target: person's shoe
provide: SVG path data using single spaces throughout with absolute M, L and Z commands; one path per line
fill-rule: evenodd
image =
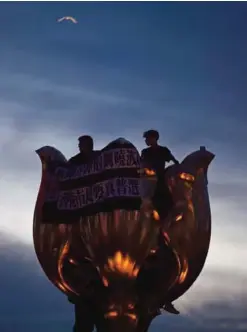
M 181 313 L 174 307 L 172 303 L 166 303 L 163 307 L 164 310 L 170 313 L 178 315 L 179 314 Z

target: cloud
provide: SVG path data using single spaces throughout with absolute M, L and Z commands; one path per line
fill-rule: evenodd
M 157 82 L 153 81 L 151 90 L 146 81 L 133 77 L 128 77 L 121 72 L 112 73 L 105 69 L 97 73 L 91 67 L 91 76 L 94 72 L 95 79 L 101 75 L 107 78 L 104 84 L 91 88 L 88 82 L 76 84 L 71 80 L 67 81 L 61 78 L 60 82 L 54 81 L 50 74 L 45 78 L 41 75 L 36 76 L 20 73 L 10 73 L 5 75 L 5 79 L 0 82 L 2 93 L 0 97 L 0 105 L 3 121 L 12 121 L 15 129 L 25 135 L 30 132 L 34 133 L 42 131 L 46 133 L 56 130 L 62 131 L 69 135 L 90 131 L 96 133 L 100 132 L 104 138 L 110 131 L 112 136 L 131 136 L 140 142 L 143 131 L 149 127 L 156 127 L 170 144 L 176 147 L 180 155 L 193 146 L 206 145 L 216 153 L 219 161 L 235 168 L 234 160 L 240 157 L 240 152 L 238 148 L 239 142 L 244 140 L 246 135 L 246 127 L 245 122 L 239 122 L 231 116 L 217 112 L 215 105 L 211 111 L 212 116 L 206 122 L 202 120 L 202 115 L 206 116 L 208 105 L 196 113 L 197 105 L 185 104 L 182 97 L 171 92 L 165 92 L 165 100 L 160 99 L 161 90 L 165 88 L 164 81 L 161 88 Z M 232 138 L 227 149 L 223 144 L 230 135 Z M 121 83 L 118 90 L 116 80 L 118 76 L 122 77 Z M 132 86 L 132 90 L 126 89 L 126 85 Z M 247 160 L 242 159 L 243 168 Z M 129 92 L 135 90 L 136 96 Z M 137 91 L 141 91 L 142 95 L 138 95 Z M 230 153 L 232 158 L 227 158 Z M 63 78 L 67 76 L 65 71 Z M 219 129 L 225 127 L 224 131 Z
M 1 233 L 0 238 L 0 268 L 1 280 L 0 317 L 0 330 L 5 332 L 14 331 L 25 331 L 31 329 L 43 330 L 38 326 L 48 327 L 55 322 L 59 324 L 64 322 L 68 328 L 72 316 L 71 312 L 71 308 L 62 294 L 51 285 L 45 276 L 38 263 L 33 250 L 30 246 L 25 245 L 12 235 Z

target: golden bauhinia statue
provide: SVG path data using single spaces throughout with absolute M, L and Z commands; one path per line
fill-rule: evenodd
M 95 326 L 97 331 L 120 332 L 146 332 L 153 318 L 163 312 L 178 313 L 172 303 L 188 290 L 202 271 L 208 253 L 211 231 L 211 219 L 207 175 L 208 166 L 215 156 L 204 147 L 190 154 L 180 163 L 167 167 L 161 178 L 154 170 L 143 164 L 139 152 L 131 142 L 122 138 L 114 140 L 100 151 L 93 151 L 93 139 L 89 136 L 81 136 L 79 140 L 80 153 L 68 161 L 61 152 L 50 146 L 44 146 L 36 151 L 42 162 L 42 177 L 34 214 L 33 230 L 34 246 L 39 261 L 47 277 L 75 306 L 75 332 L 92 332 Z

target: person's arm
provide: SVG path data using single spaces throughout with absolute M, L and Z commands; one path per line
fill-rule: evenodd
M 141 152 L 141 159 L 140 157 L 141 164 L 141 168 L 145 168 L 148 167 L 149 162 L 148 161 L 147 154 L 147 150 L 145 149 L 144 148 Z
M 68 163 L 72 165 L 79 165 L 83 162 L 80 161 L 80 154 L 78 154 L 72 157 L 68 160 Z
M 175 164 L 179 164 L 179 162 L 171 153 L 171 161 Z
M 141 152 L 141 160 L 142 162 L 146 160 L 146 149 L 143 149 Z
M 75 158 L 76 157 L 71 157 L 68 161 L 69 164 L 76 164 L 76 162 L 74 161 L 76 161 Z
M 175 164 L 179 164 L 178 160 L 176 159 L 168 148 L 166 148 L 167 155 L 168 157 L 166 161 L 169 162 L 171 161 Z

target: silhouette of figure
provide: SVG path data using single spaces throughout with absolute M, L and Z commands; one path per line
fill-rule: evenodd
M 149 130 L 145 132 L 144 132 L 143 136 L 148 147 L 148 148 L 142 150 L 141 155 L 142 160 L 159 174 L 164 174 L 165 164 L 167 162 L 173 161 L 175 164 L 179 164 L 179 163 L 172 154 L 170 150 L 166 147 L 165 147 L 158 145 L 159 135 L 158 131 L 154 130 Z
M 69 159 L 69 163 L 73 164 L 78 165 L 89 162 L 94 156 L 96 151 L 93 150 L 94 146 L 93 138 L 92 137 L 87 135 L 83 135 L 78 138 L 79 143 L 78 144 L 79 150 L 80 152 L 76 155 Z
M 151 130 L 144 132 L 143 136 L 145 139 L 146 143 L 149 147 L 142 150 L 141 155 L 142 165 L 155 171 L 157 176 L 157 185 L 155 193 L 153 197 L 154 208 L 158 211 L 161 218 L 165 219 L 173 204 L 172 197 L 168 187 L 165 183 L 165 166 L 166 162 L 172 161 L 176 164 L 180 164 L 179 163 L 172 154 L 170 150 L 166 147 L 158 145 L 159 135 L 158 131 L 154 130 Z M 164 205 L 164 201 L 167 203 Z
M 69 302 L 70 302 L 75 305 L 74 306 L 75 318 L 75 322 L 73 328 L 73 332 L 93 332 L 95 323 L 94 311 L 89 301 L 88 301 L 84 298 L 79 298 L 81 297 L 74 298 L 68 297 Z
M 171 207 L 173 203 L 171 194 L 168 188 L 165 183 L 165 167 L 166 163 L 171 161 L 175 164 L 180 164 L 168 148 L 163 146 L 158 145 L 159 136 L 159 132 L 155 130 L 149 130 L 144 132 L 143 136 L 145 139 L 146 144 L 148 148 L 142 150 L 141 155 L 142 164 L 146 167 L 153 169 L 156 173 L 158 180 L 156 191 L 153 198 L 154 206 L 157 211 L 158 211 L 161 218 L 165 218 Z M 162 309 L 174 314 L 179 314 L 179 311 L 176 310 L 172 303 L 167 302 Z M 164 199 L 167 205 L 164 207 Z

